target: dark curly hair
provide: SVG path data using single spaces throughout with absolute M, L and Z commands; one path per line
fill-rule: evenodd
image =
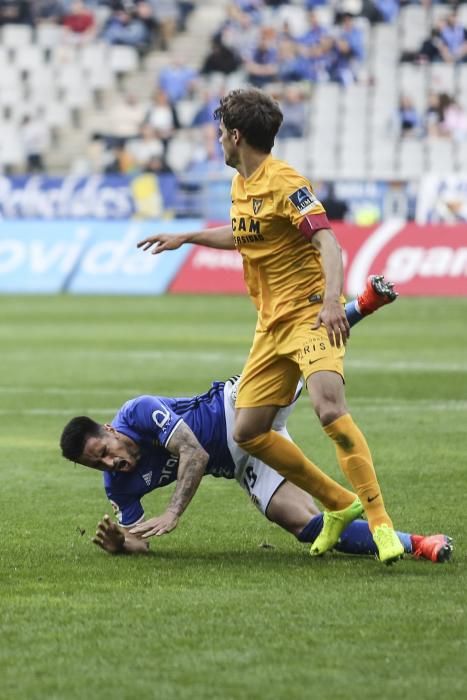
M 90 418 L 86 416 L 78 416 L 69 421 L 63 430 L 60 440 L 60 446 L 63 457 L 73 462 L 78 462 L 84 450 L 84 445 L 89 437 L 100 435 L 103 429 L 101 425 Z
M 233 90 L 220 100 L 220 105 L 214 112 L 214 118 L 222 121 L 227 130 L 238 129 L 250 146 L 264 153 L 270 153 L 274 144 L 275 137 L 283 121 L 283 116 L 278 103 L 262 91 L 253 88 Z

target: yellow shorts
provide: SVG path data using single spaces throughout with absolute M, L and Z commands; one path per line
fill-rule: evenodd
M 276 325 L 269 331 L 256 330 L 251 350 L 242 374 L 236 402 L 236 408 L 243 408 L 261 406 L 286 406 L 293 400 L 297 384 L 302 374 L 306 381 L 310 375 L 319 371 L 335 371 L 344 378 L 343 361 L 345 350 L 344 345 L 339 348 L 331 346 L 326 329 L 322 326 L 315 330 L 311 329 L 318 313 L 308 314 Z

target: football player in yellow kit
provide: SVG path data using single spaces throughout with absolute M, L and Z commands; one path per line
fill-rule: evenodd
M 221 100 L 215 116 L 220 122 L 219 138 L 227 164 L 237 170 L 232 183 L 231 225 L 203 231 L 172 236 L 157 234 L 140 241 L 139 246 L 157 253 L 191 243 L 226 249 L 237 248 L 242 256 L 246 286 L 258 313 L 256 329 L 251 350 L 242 374 L 236 405 L 234 439 L 239 446 L 321 501 L 326 509 L 322 531 L 310 549 L 311 555 L 320 555 L 334 546 L 344 528 L 365 511 L 381 562 L 389 564 L 402 557 L 403 549 L 386 509 L 366 440 L 349 413 L 345 398 L 343 360 L 350 326 L 344 311 L 342 254 L 323 207 L 314 194 L 310 182 L 287 164 L 271 156 L 274 140 L 282 122 L 282 114 L 277 102 L 257 89 L 233 90 Z M 290 403 L 301 374 L 305 380 L 312 404 L 324 430 L 334 443 L 340 466 L 357 495 L 341 486 L 320 470 L 299 448 L 271 428 L 277 409 Z

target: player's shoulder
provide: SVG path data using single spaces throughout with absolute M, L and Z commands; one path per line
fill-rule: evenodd
M 140 401 L 141 397 L 137 396 L 127 400 L 121 407 L 118 412 L 117 416 L 123 416 L 131 414 L 131 413 Z
M 122 423 L 130 425 L 137 424 L 142 420 L 144 420 L 144 416 L 150 411 L 152 411 L 160 405 L 161 401 L 161 397 L 145 394 L 131 398 L 124 403 L 118 412 L 115 418 L 115 423 Z
M 153 395 L 146 394 L 142 394 L 132 398 L 126 401 L 122 406 L 121 410 L 130 410 L 137 407 L 159 401 L 160 397 Z
M 271 181 L 275 186 L 276 190 L 292 192 L 295 189 L 306 186 L 311 187 L 308 179 L 287 162 L 276 158 L 271 158 L 268 165 L 268 174 Z

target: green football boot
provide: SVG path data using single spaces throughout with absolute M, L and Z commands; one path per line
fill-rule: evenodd
M 372 533 L 374 541 L 378 549 L 378 557 L 381 562 L 389 565 L 402 558 L 404 552 L 404 548 L 395 531 L 386 524 L 383 524 L 375 528 L 374 532 Z
M 336 511 L 325 511 L 323 519 L 323 527 L 319 535 L 313 543 L 310 549 L 310 556 L 319 556 L 332 549 L 337 543 L 343 530 L 353 521 L 358 518 L 363 514 L 364 510 L 359 498 L 356 498 L 351 505 L 344 509 Z

